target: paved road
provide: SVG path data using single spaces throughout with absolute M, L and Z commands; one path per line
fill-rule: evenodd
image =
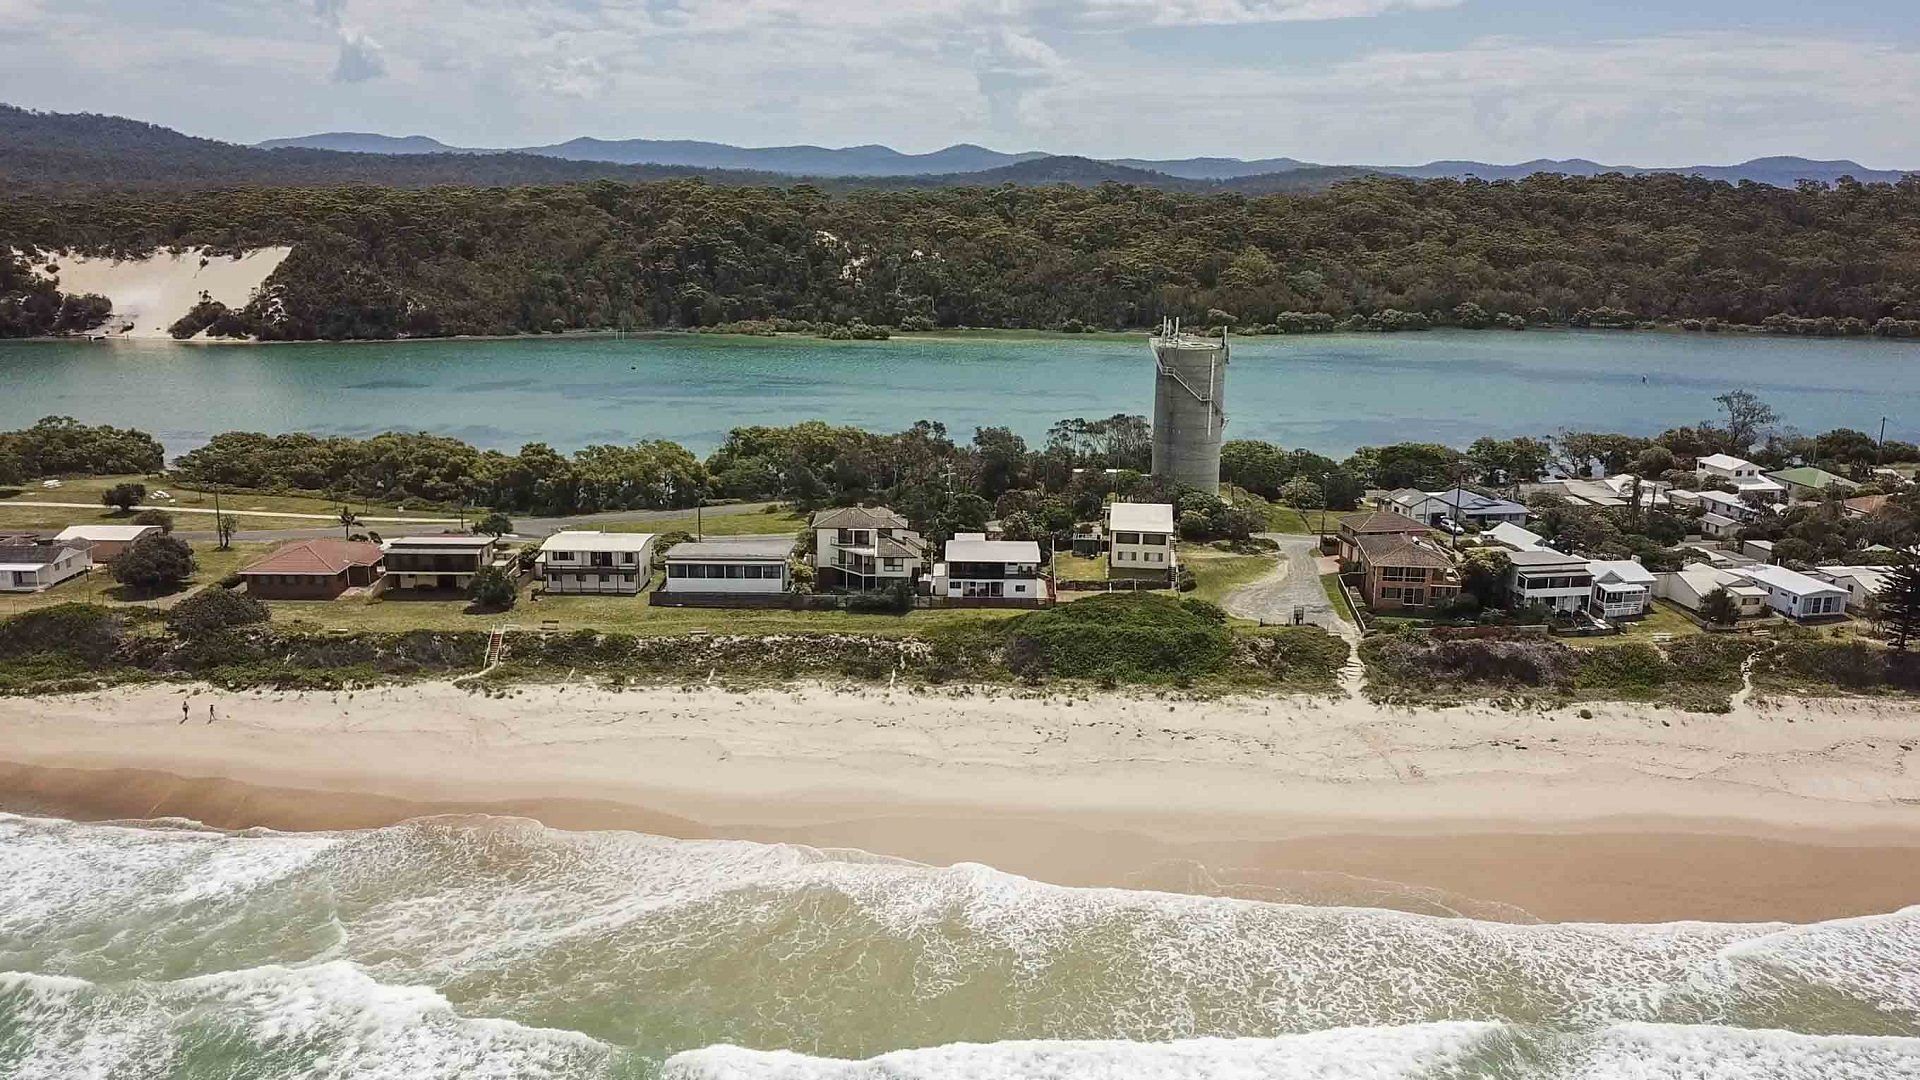
M 1279 544 L 1281 557 L 1274 573 L 1229 593 L 1224 606 L 1228 612 L 1237 617 L 1273 624 L 1291 624 L 1295 607 L 1305 608 L 1305 620 L 1351 639 L 1358 630 L 1337 612 L 1327 597 L 1319 577 L 1317 563 L 1319 556 L 1318 537 L 1313 535 L 1267 533 L 1260 535 Z
M 516 533 L 520 537 L 537 538 L 564 529 L 594 529 L 617 523 L 639 523 L 684 518 L 691 515 L 692 510 L 629 510 L 597 514 L 539 518 L 513 517 Z M 344 531 L 336 524 L 330 527 L 302 527 L 282 529 L 246 529 L 234 533 L 235 541 L 279 541 L 341 536 Z M 728 504 L 704 508 L 703 516 L 709 518 L 762 512 L 770 502 Z M 189 540 L 212 540 L 216 538 L 212 530 L 193 530 L 178 528 L 175 534 Z M 383 518 L 373 517 L 362 519 L 366 524 L 387 535 L 400 535 L 402 531 L 381 524 Z M 435 531 L 442 525 L 436 521 L 422 529 L 405 531 Z M 785 531 L 769 528 L 770 532 Z M 454 529 L 458 523 L 449 522 Z

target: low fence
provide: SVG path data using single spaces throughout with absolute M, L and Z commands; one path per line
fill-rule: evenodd
M 831 594 L 782 593 L 776 594 L 732 593 L 706 593 L 656 591 L 645 594 L 650 606 L 679 607 L 755 609 L 768 610 L 834 610 L 843 606 L 845 598 Z
M 1149 591 L 1170 589 L 1171 585 L 1166 580 L 1136 579 L 1063 579 L 1055 581 L 1055 587 L 1061 591 Z
M 1441 640 L 1458 639 L 1495 639 L 1525 637 L 1544 637 L 1549 635 L 1551 629 L 1545 624 L 1526 624 L 1522 625 L 1483 625 L 1452 627 L 1440 626 L 1428 628 L 1426 632 L 1430 637 Z
M 1049 598 L 981 597 L 966 598 L 960 597 L 935 597 L 924 598 L 927 602 L 926 606 L 933 608 L 985 608 L 1008 609 L 1038 609 L 1050 606 L 1054 602 Z

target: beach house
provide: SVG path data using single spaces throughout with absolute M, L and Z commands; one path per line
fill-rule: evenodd
M 1438 525 L 1450 520 L 1462 526 L 1485 529 L 1504 522 L 1525 526 L 1531 514 L 1526 507 L 1518 503 L 1490 496 L 1461 486 L 1443 491 L 1400 494 L 1394 496 L 1392 510 L 1429 525 Z
M 1879 513 L 1887 504 L 1888 496 L 1883 494 L 1850 497 L 1843 502 L 1843 512 L 1847 517 L 1866 518 Z
M 1117 502 L 1106 506 L 1106 529 L 1109 540 L 1107 554 L 1109 577 L 1120 577 L 1172 581 L 1176 569 L 1174 511 L 1172 504 Z
M 1584 556 L 1562 554 L 1548 548 L 1510 552 L 1505 587 L 1508 605 L 1514 608 L 1543 607 L 1555 612 L 1575 612 L 1587 607 L 1594 580 L 1587 560 Z
M 813 562 L 819 588 L 868 592 L 888 588 L 897 583 L 915 584 L 925 568 L 927 543 L 905 518 L 887 507 L 842 507 L 815 513 L 809 525 L 814 534 Z
M 1716 490 L 1704 490 L 1697 493 L 1698 505 L 1705 513 L 1743 524 L 1758 521 L 1769 512 L 1737 494 Z
M 14 537 L 4 544 L 0 544 L 0 592 L 30 593 L 43 591 L 69 579 L 86 573 L 93 565 L 88 545 L 84 541 L 70 540 L 43 541 Z
M 1786 497 L 1790 503 L 1817 501 L 1833 493 L 1849 494 L 1860 486 L 1853 481 L 1812 465 L 1768 472 L 1767 477 L 1782 485 Z
M 1358 543 L 1361 537 L 1372 535 L 1424 536 L 1431 531 L 1427 525 L 1394 511 L 1380 510 L 1343 515 L 1339 520 L 1337 531 L 1338 556 L 1344 563 L 1355 564 L 1359 562 Z
M 678 543 L 665 552 L 666 577 L 661 587 L 661 593 L 772 597 L 788 592 L 791 584 L 789 561 L 795 543 L 788 536 L 752 537 Z
M 1535 550 L 1547 547 L 1542 536 L 1518 525 L 1510 523 L 1501 523 L 1483 533 L 1482 539 L 1498 545 L 1511 551 Z
M 1587 566 L 1593 582 L 1586 609 L 1591 615 L 1609 620 L 1642 617 L 1651 605 L 1656 576 L 1640 563 L 1632 560 L 1590 560 Z
M 1042 572 L 1043 560 L 1038 544 L 1032 541 L 988 540 L 984 533 L 959 533 L 945 544 L 943 561 L 934 567 L 933 585 L 934 595 L 954 599 L 983 600 L 1023 600 L 1037 602 L 1050 598 Z
M 1767 590 L 1729 568 L 1720 568 L 1701 563 L 1685 565 L 1680 571 L 1664 572 L 1656 575 L 1655 595 L 1697 614 L 1701 612 L 1708 597 L 1717 591 L 1724 589 L 1734 604 L 1738 619 L 1761 616 L 1767 609 Z
M 1727 572 L 1746 578 L 1766 591 L 1766 604 L 1783 616 L 1798 620 L 1838 616 L 1843 614 L 1849 598 L 1849 590 L 1845 587 L 1779 566 L 1767 565 L 1755 565 L 1731 569 Z
M 84 524 L 71 526 L 61 531 L 54 539 L 61 542 L 79 542 L 87 545 L 92 562 L 96 564 L 110 562 L 124 552 L 135 541 L 149 535 L 159 535 L 163 530 L 157 525 Z
M 1360 576 L 1360 594 L 1370 608 L 1376 611 L 1433 608 L 1458 599 L 1462 580 L 1449 553 L 1423 535 L 1400 532 L 1359 533 L 1352 541 L 1355 554 L 1352 563 Z
M 618 533 L 578 530 L 553 533 L 543 542 L 535 559 L 535 571 L 545 593 L 636 595 L 645 588 L 651 576 L 655 533 Z
M 364 587 L 376 592 L 384 582 L 384 553 L 378 543 L 337 539 L 312 539 L 287 543 L 238 572 L 249 595 L 259 599 L 302 600 L 328 600 L 337 598 L 351 588 Z
M 1809 575 L 1847 589 L 1849 594 L 1847 604 L 1849 610 L 1860 611 L 1866 607 L 1870 599 L 1879 595 L 1889 584 L 1893 567 L 1881 565 L 1875 566 L 1829 565 L 1816 567 Z
M 496 562 L 497 540 L 492 537 L 450 533 L 446 534 L 402 537 L 382 543 L 385 568 L 391 588 L 442 591 L 466 591 L 477 571 Z

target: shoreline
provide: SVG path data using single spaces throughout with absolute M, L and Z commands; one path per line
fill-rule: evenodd
M 530 686 L 487 697 L 437 683 L 333 693 L 226 692 L 158 685 L 0 702 L 0 810 L 89 820 L 183 816 L 218 828 L 362 829 L 435 814 L 515 814 L 567 829 L 629 829 L 682 838 L 721 838 L 851 848 L 938 865 L 972 861 L 1046 882 L 1377 907 L 1520 921 L 1811 921 L 1894 910 L 1920 900 L 1920 707 L 1893 703 L 1784 701 L 1711 718 L 1632 705 L 1517 713 L 1486 708 L 1411 709 L 1298 698 L 1247 698 L 1200 702 L 1100 695 L 934 694 L 805 686 L 740 693 L 709 689 Z

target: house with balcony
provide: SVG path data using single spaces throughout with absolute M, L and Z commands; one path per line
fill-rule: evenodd
M 1420 535 L 1381 532 L 1357 534 L 1353 542 L 1355 556 L 1351 561 L 1360 577 L 1359 592 L 1369 608 L 1378 612 L 1431 609 L 1458 599 L 1462 581 L 1452 559 L 1444 549 Z
M 945 544 L 943 561 L 935 565 L 932 582 L 933 595 L 953 599 L 984 600 L 1024 600 L 1036 603 L 1052 599 L 1043 572 L 1044 563 L 1038 544 L 1032 541 L 988 540 L 984 533 L 959 533 Z
M 1128 578 L 1172 582 L 1176 571 L 1174 508 L 1171 504 L 1116 502 L 1106 506 L 1107 559 L 1109 578 Z
M 1777 502 L 1786 492 L 1785 485 L 1765 475 L 1758 464 L 1730 455 L 1717 453 L 1698 458 L 1695 473 L 1704 481 L 1723 481 L 1732 485 L 1740 496 L 1754 502 Z
M 1357 565 L 1359 561 L 1359 541 L 1366 536 L 1397 536 L 1409 538 L 1426 536 L 1432 530 L 1426 525 L 1393 510 L 1379 510 L 1347 514 L 1339 518 L 1337 532 L 1338 556 L 1343 563 Z
M 43 591 L 72 578 L 87 573 L 94 565 L 88 544 L 77 540 L 40 540 L 36 537 L 13 537 L 0 546 L 0 592 L 30 593 Z
M 886 507 L 842 507 L 816 513 L 809 524 L 814 536 L 813 562 L 819 588 L 855 591 L 875 591 L 889 588 L 897 583 L 916 584 L 926 565 L 927 543 L 902 516 Z
M 1542 548 L 1508 553 L 1509 565 L 1505 581 L 1505 590 L 1509 607 L 1520 609 L 1538 606 L 1554 612 L 1569 613 L 1584 609 L 1590 600 L 1594 579 L 1587 558 Z
M 661 589 L 662 593 L 749 596 L 773 596 L 789 592 L 791 581 L 789 561 L 794 543 L 786 536 L 754 537 L 679 543 L 665 553 L 666 577 Z
M 327 538 L 290 542 L 238 572 L 250 596 L 260 599 L 300 600 L 329 600 L 338 598 L 351 588 L 363 587 L 376 592 L 384 584 L 385 554 L 379 543 Z
M 650 579 L 656 536 L 650 533 L 613 533 L 597 531 L 574 530 L 554 533 L 542 543 L 535 561 L 535 571 L 545 593 L 562 594 L 636 595 L 644 590 Z
M 496 563 L 498 542 L 488 535 L 446 534 L 402 537 L 386 541 L 381 545 L 389 587 L 399 589 L 458 592 L 465 593 L 478 570 Z
M 1651 605 L 1656 579 L 1654 573 L 1635 560 L 1590 560 L 1588 566 L 1592 581 L 1587 607 L 1589 614 L 1608 620 L 1638 618 L 1645 615 Z

